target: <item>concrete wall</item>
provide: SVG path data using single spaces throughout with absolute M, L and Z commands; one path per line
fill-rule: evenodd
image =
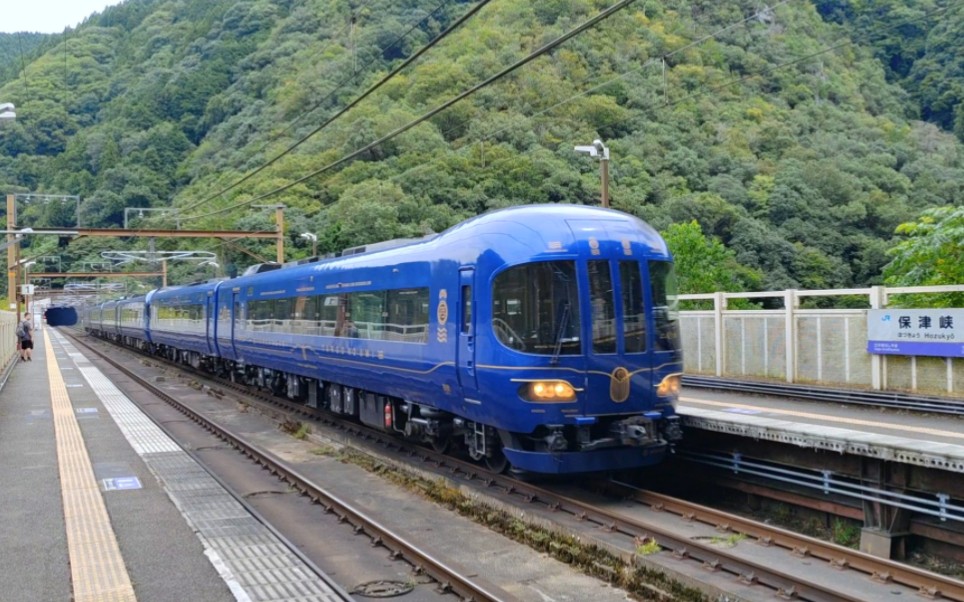
M 759 293 L 680 295 L 680 301 L 697 301 L 713 309 L 680 311 L 685 371 L 689 373 L 727 378 L 768 379 L 784 382 L 943 394 L 964 393 L 964 359 L 877 355 L 867 353 L 867 309 L 801 309 L 800 301 L 809 297 L 847 297 L 864 296 L 868 309 L 887 307 L 887 299 L 896 294 L 964 290 L 964 286 L 934 287 L 851 289 L 839 291 L 780 291 Z M 757 310 L 728 309 L 734 299 L 759 300 L 765 298 L 782 300 L 783 309 Z
M 16 347 L 17 341 L 15 333 L 17 324 L 17 315 L 9 311 L 0 311 L 0 371 L 18 356 Z

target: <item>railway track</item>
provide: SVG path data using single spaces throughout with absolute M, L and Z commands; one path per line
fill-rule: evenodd
M 402 558 L 436 581 L 442 591 L 450 591 L 465 600 L 480 602 L 516 602 L 517 598 L 469 570 L 423 550 L 419 545 L 402 537 L 355 505 L 297 472 L 287 463 L 253 443 L 237 436 L 181 402 L 106 353 L 69 332 L 73 342 L 96 355 L 196 423 L 230 445 L 310 499 L 352 526 L 357 531 L 363 531 L 371 538 L 372 544 L 388 548 L 394 558 Z
M 773 561 L 775 553 L 819 562 L 820 567 L 851 579 L 863 577 L 868 588 L 883 587 L 890 591 L 964 602 L 964 586 L 962 582 L 729 514 L 613 481 L 594 483 L 593 492 L 603 491 L 609 499 L 629 500 L 647 509 L 647 514 L 673 518 L 676 523 L 701 524 L 725 537 L 749 541 L 766 552 L 743 553 L 748 546 L 720 547 L 711 536 L 694 537 L 676 525 L 662 526 L 668 519 L 662 518 L 644 520 L 623 510 L 608 509 L 583 498 L 592 498 L 590 491 L 567 496 L 554 489 L 489 472 L 480 466 L 388 437 L 378 431 L 264 394 L 257 394 L 258 399 L 290 419 L 294 416 L 316 420 L 343 430 L 348 436 L 358 436 L 408 458 L 404 462 L 452 480 L 461 485 L 468 484 L 529 514 L 549 515 L 556 524 L 569 523 L 577 536 L 601 532 L 618 541 L 624 566 L 602 567 L 601 573 L 614 575 L 663 556 L 673 559 L 669 562 L 694 566 L 707 574 L 729 578 L 736 588 L 755 590 L 763 597 L 777 595 L 786 599 L 821 601 L 867 601 L 875 598 L 841 591 L 836 579 L 827 579 L 826 570 L 813 575 L 790 573 Z M 378 535 L 378 525 L 366 525 L 364 513 L 354 514 L 347 503 L 321 491 L 305 479 L 285 469 L 284 463 L 246 444 L 235 445 L 233 436 L 214 425 L 208 428 L 316 501 L 372 535 L 416 564 L 425 563 L 427 573 L 463 597 L 478 600 L 498 599 L 495 590 L 486 586 L 474 592 L 464 588 L 472 587 L 435 559 L 418 551 L 417 546 L 404 547 L 404 542 L 395 543 L 390 533 Z M 216 397 L 229 387 L 249 397 L 254 394 L 247 388 L 220 379 L 213 390 Z M 201 424 L 209 422 L 185 408 L 184 413 Z M 137 378 L 143 385 L 154 389 L 150 382 Z

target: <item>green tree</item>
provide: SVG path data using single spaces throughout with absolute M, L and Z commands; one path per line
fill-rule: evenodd
M 964 283 L 964 206 L 947 206 L 925 210 L 916 221 L 902 224 L 897 228 L 897 234 L 907 237 L 887 252 L 893 260 L 884 267 L 885 283 L 894 286 L 956 285 Z M 941 295 L 918 296 L 905 300 L 909 304 L 940 307 L 964 307 L 964 293 L 946 293 Z
M 662 234 L 674 257 L 679 283 L 680 293 L 707 293 L 721 291 L 736 292 L 745 291 L 748 285 L 755 288 L 762 279 L 758 272 L 740 265 L 735 258 L 735 254 L 716 239 L 706 237 L 697 220 L 686 223 L 671 224 Z

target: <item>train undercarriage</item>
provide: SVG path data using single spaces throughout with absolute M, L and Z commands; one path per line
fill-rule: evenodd
M 680 426 L 675 418 L 659 420 L 645 416 L 609 417 L 590 425 L 545 425 L 528 434 L 514 433 L 463 418 L 444 410 L 363 389 L 213 357 L 202 353 L 146 343 L 142 340 L 110 335 L 103 338 L 249 386 L 253 386 L 310 407 L 357 420 L 366 425 L 431 447 L 441 453 L 464 455 L 498 473 L 511 467 L 505 450 L 518 454 L 566 455 L 621 448 L 662 448 L 681 438 Z

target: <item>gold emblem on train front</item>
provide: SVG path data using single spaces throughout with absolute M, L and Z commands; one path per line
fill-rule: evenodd
M 610 389 L 610 395 L 612 402 L 619 403 L 625 402 L 628 398 L 630 393 L 630 387 L 631 375 L 629 371 L 622 367 L 615 368 L 611 374 Z
M 598 240 L 594 237 L 590 237 L 589 242 L 590 251 L 591 255 L 596 256 L 600 255 L 600 248 Z

